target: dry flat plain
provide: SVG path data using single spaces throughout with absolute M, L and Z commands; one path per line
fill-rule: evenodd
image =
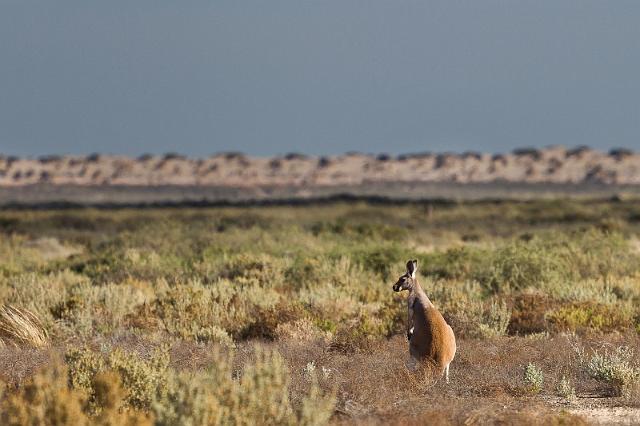
M 186 424 L 534 424 L 639 423 L 640 414 L 640 201 L 569 201 L 368 204 L 355 202 L 289 207 L 33 210 L 0 210 L 0 302 L 5 305 L 0 316 L 0 424 Z M 413 373 L 406 370 L 407 344 L 404 334 L 406 309 L 403 297 L 390 289 L 409 258 L 418 258 L 421 285 L 455 330 L 459 351 L 451 366 L 451 384 L 432 380 L 426 370 Z

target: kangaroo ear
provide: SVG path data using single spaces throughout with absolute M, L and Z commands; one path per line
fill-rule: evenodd
M 406 268 L 407 266 L 407 271 L 412 278 L 415 278 L 415 274 L 417 270 L 417 261 L 415 260 L 409 260 L 407 263 Z

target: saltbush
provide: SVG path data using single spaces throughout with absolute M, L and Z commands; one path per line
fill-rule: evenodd
M 544 382 L 544 376 L 542 370 L 534 364 L 530 363 L 525 367 L 524 372 L 523 379 L 528 388 L 529 391 L 533 393 L 539 393 L 542 389 Z

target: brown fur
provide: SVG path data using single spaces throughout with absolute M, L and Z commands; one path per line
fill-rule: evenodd
M 420 361 L 433 363 L 440 375 L 444 372 L 445 367 L 453 360 L 456 350 L 456 345 L 454 333 L 441 314 L 430 301 L 416 280 L 414 290 L 416 294 L 413 304 L 413 334 L 410 340 L 409 349 L 411 356 Z
M 407 271 L 393 287 L 394 291 L 409 290 L 408 305 L 407 337 L 409 341 L 409 351 L 412 358 L 423 363 L 429 363 L 435 367 L 437 374 L 441 375 L 446 372 L 448 382 L 448 367 L 455 355 L 456 349 L 455 336 L 452 329 L 429 299 L 416 279 L 417 261 L 407 261 Z

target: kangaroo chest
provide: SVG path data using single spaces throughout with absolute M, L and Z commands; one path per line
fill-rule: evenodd
M 426 357 L 433 358 L 439 358 L 439 354 L 442 344 L 442 337 L 439 329 L 443 326 L 444 321 L 434 307 L 423 300 L 419 297 L 414 297 L 409 301 L 408 308 L 412 311 L 411 315 L 413 319 L 413 334 L 410 341 L 410 345 L 413 354 L 420 358 Z

